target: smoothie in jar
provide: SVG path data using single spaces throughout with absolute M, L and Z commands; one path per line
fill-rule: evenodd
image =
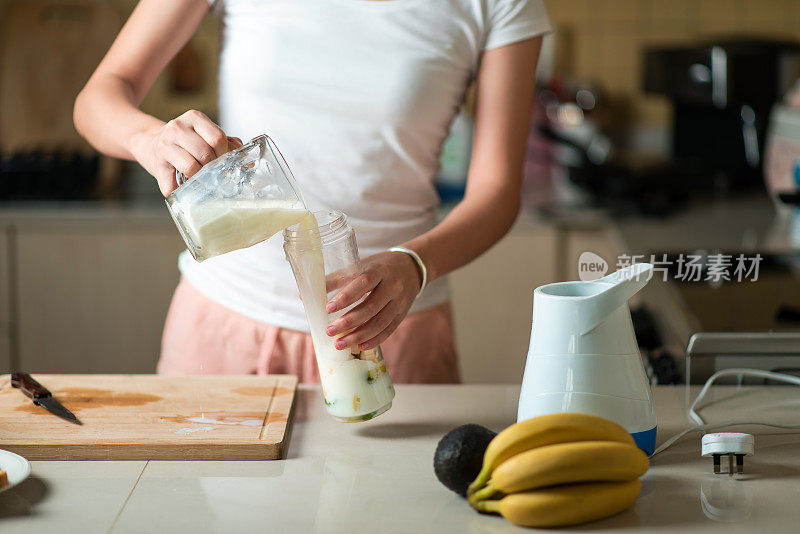
M 286 256 L 291 265 L 302 296 L 314 347 L 327 411 L 340 421 L 349 422 L 365 421 L 383 413 L 391 407 L 394 391 L 380 348 L 362 351 L 355 347 L 340 350 L 335 347 L 335 339 L 326 334 L 325 329 L 331 321 L 344 314 L 347 309 L 330 315 L 324 307 L 332 295 L 326 290 L 326 276 L 343 276 L 357 272 L 359 259 L 354 233 L 341 212 L 329 211 L 307 215 L 299 224 L 284 231 Z

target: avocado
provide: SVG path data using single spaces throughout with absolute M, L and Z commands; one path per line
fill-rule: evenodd
M 477 476 L 480 471 L 485 451 L 489 443 L 495 437 L 496 433 L 480 425 L 474 424 L 465 424 L 450 431 L 439 441 L 434 456 L 434 471 L 440 482 L 453 491 L 465 497 L 468 486 Z

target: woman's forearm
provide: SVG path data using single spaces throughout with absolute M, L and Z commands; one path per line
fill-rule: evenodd
M 113 74 L 95 74 L 76 100 L 74 111 L 74 119 L 77 130 L 98 150 L 113 157 L 136 160 L 155 177 L 163 194 L 168 195 L 177 185 L 175 178 L 176 169 L 188 177 L 193 176 L 202 166 L 242 143 L 238 138 L 228 138 L 222 130 L 201 112 L 191 110 L 166 123 L 139 110 L 137 106 L 141 98 L 127 81 Z
M 490 248 L 506 234 L 514 222 L 519 211 L 521 192 L 521 178 L 534 90 L 536 66 L 542 39 L 537 37 L 485 52 L 478 74 L 473 150 L 465 197 L 439 225 L 421 236 L 408 242 L 406 246 L 417 252 L 426 264 L 429 280 L 442 276 L 468 263 Z
M 76 128 L 81 135 L 99 151 L 113 157 L 125 159 L 134 159 L 131 149 L 131 142 L 142 133 L 163 126 L 164 122 L 139 110 L 134 91 L 126 81 L 113 75 L 101 75 L 92 79 L 77 97 L 74 108 L 74 120 Z
M 426 264 L 429 281 L 445 275 L 467 264 L 485 252 L 505 235 L 514 223 L 519 212 L 520 194 L 518 185 L 510 185 L 493 191 L 477 192 L 464 198 L 435 228 L 403 245 L 416 251 Z
M 164 126 L 163 122 L 139 110 L 139 106 L 152 85 L 170 60 L 193 35 L 209 8 L 206 0 L 174 0 L 166 3 L 161 0 L 140 0 L 118 36 L 75 102 L 73 117 L 77 130 L 99 151 L 118 158 L 135 159 L 130 146 L 137 135 Z
M 189 178 L 204 165 L 242 143 L 238 138 L 229 138 L 217 125 L 201 112 L 192 109 L 166 123 L 141 111 L 138 107 L 158 76 L 170 60 L 190 39 L 210 7 L 206 0 L 140 0 L 121 32 L 76 100 L 74 108 L 74 122 L 77 130 L 98 150 L 113 157 L 137 160 L 156 180 L 165 197 L 176 187 L 175 174 L 178 170 Z

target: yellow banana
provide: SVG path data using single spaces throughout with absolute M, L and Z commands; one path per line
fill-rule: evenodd
M 571 525 L 597 520 L 619 513 L 635 503 L 641 488 L 641 482 L 637 479 L 621 482 L 594 482 L 556 486 L 508 495 L 499 500 L 488 500 L 480 502 L 480 511 L 498 513 L 511 522 L 517 525 L 531 527 L 553 527 Z
M 470 496 L 471 504 L 489 498 L 499 491 L 506 493 L 514 493 L 548 486 L 580 482 L 601 481 L 625 481 L 640 477 L 646 472 L 649 466 L 647 455 L 635 445 L 611 441 L 583 441 L 543 446 L 516 455 L 508 459 L 495 468 L 487 485 Z
M 561 443 L 580 441 L 595 441 L 599 440 L 614 441 L 634 445 L 632 437 L 624 428 L 609 420 L 592 415 L 577 413 L 556 413 L 525 420 L 510 426 L 498 434 L 490 443 L 485 452 L 481 471 L 468 489 L 468 496 L 485 486 L 495 468 L 507 459 L 520 453 L 534 448 Z

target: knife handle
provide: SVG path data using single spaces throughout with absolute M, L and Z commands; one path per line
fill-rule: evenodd
M 11 376 L 11 384 L 13 387 L 21 389 L 24 394 L 28 397 L 35 400 L 41 398 L 51 397 L 51 393 L 43 386 L 34 379 L 27 373 L 13 373 Z

